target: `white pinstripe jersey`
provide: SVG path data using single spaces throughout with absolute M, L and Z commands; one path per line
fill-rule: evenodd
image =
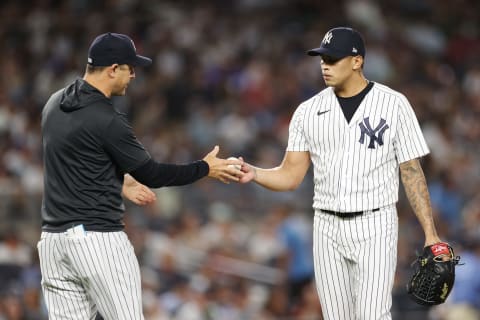
M 287 151 L 309 151 L 314 167 L 314 191 L 313 208 L 346 212 L 370 210 L 398 202 L 399 172 L 399 163 L 426 155 L 429 151 L 412 107 L 404 95 L 382 84 L 374 83 L 373 87 L 364 98 L 348 124 L 332 88 L 328 87 L 313 97 L 300 104 L 294 114 L 290 123 Z

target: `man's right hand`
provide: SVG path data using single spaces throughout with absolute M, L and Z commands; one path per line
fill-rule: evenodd
M 244 173 L 240 178 L 238 182 L 241 183 L 247 183 L 255 179 L 256 177 L 256 168 L 244 162 L 241 167 L 241 171 Z M 238 158 L 243 161 L 243 159 L 242 157 Z
M 227 184 L 231 181 L 239 182 L 241 177 L 242 178 L 244 174 L 242 171 L 235 168 L 235 165 L 241 166 L 243 167 L 244 162 L 240 159 L 231 159 L 229 160 L 218 158 L 217 155 L 219 151 L 219 147 L 218 145 L 213 148 L 213 150 L 206 155 L 203 160 L 207 162 L 209 166 L 209 172 L 208 176 L 219 180 Z

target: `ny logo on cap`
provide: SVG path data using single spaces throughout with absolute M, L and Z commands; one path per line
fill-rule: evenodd
M 330 44 L 330 42 L 333 37 L 333 36 L 332 32 L 328 32 L 324 37 L 322 41 L 325 44 Z

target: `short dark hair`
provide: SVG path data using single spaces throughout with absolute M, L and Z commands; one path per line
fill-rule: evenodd
M 109 66 L 95 66 L 88 64 L 86 66 L 86 71 L 88 74 L 92 74 L 94 73 L 103 71 L 104 69 L 108 67 Z

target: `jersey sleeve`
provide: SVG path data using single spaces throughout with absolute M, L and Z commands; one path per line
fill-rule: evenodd
M 399 103 L 398 126 L 394 143 L 395 150 L 398 163 L 402 163 L 417 158 L 419 158 L 429 153 L 429 149 L 425 140 L 418 121 L 412 107 L 405 96 L 401 96 Z
M 132 128 L 125 117 L 120 114 L 116 114 L 112 119 L 109 125 L 106 129 L 104 140 L 104 145 L 106 150 L 111 157 L 113 161 L 123 173 L 128 173 L 136 169 L 148 161 L 151 157 L 142 144 L 138 140 L 135 135 Z
M 289 127 L 289 133 L 288 140 L 287 151 L 295 151 L 300 152 L 305 151 L 309 151 L 309 148 L 305 134 L 304 127 L 305 109 L 301 104 L 294 113 L 290 122 Z

